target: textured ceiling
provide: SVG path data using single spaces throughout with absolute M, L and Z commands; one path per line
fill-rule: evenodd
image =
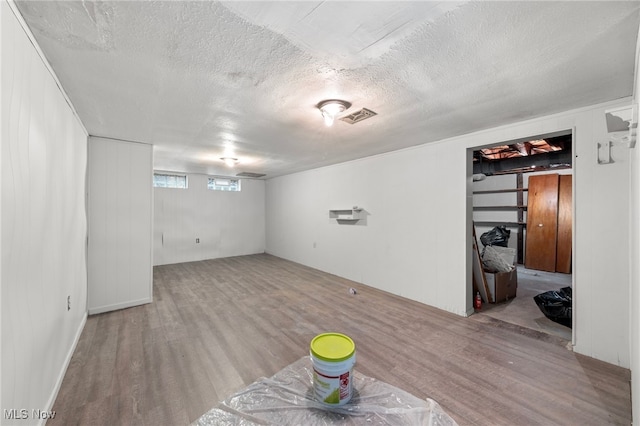
M 640 3 L 631 1 L 503 2 L 317 2 L 103 1 L 17 1 L 19 9 L 91 135 L 155 144 L 154 167 L 159 170 L 229 175 L 244 172 L 267 173 L 267 178 L 438 140 L 504 124 L 632 95 Z M 315 105 L 329 98 L 341 98 L 353 104 L 346 114 L 367 107 L 379 115 L 353 125 L 340 121 L 326 128 Z M 232 170 L 219 159 L 224 156 L 237 157 L 241 162 Z

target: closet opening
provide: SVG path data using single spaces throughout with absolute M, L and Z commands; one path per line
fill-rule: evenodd
M 471 220 L 471 258 L 469 291 L 474 313 L 551 335 L 568 342 L 572 341 L 572 293 L 574 286 L 572 270 L 574 253 L 573 234 L 574 206 L 573 187 L 573 132 L 568 130 L 554 133 L 470 148 L 468 154 L 468 169 L 472 176 L 467 199 Z M 478 295 L 482 301 L 481 309 L 475 309 Z

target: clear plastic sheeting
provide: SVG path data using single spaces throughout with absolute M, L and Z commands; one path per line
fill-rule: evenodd
M 435 401 L 429 399 L 423 400 L 393 386 L 355 372 L 354 392 L 351 401 L 343 406 L 329 407 L 316 401 L 313 394 L 312 381 L 312 365 L 309 357 L 304 357 L 272 376 L 261 379 L 223 401 L 194 422 L 192 426 L 227 425 L 364 425 L 411 425 L 452 426 L 457 424 Z

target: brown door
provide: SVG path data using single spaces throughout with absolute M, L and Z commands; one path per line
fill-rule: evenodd
M 556 248 L 558 225 L 558 209 L 559 175 L 555 174 L 530 176 L 528 183 L 527 227 L 526 232 L 525 268 L 555 272 L 556 266 Z
M 558 207 L 558 227 L 557 242 L 556 265 L 556 272 L 571 273 L 572 236 L 572 175 L 560 175 L 559 182 Z

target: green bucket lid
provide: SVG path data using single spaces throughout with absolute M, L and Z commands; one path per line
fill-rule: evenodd
M 352 357 L 355 351 L 355 344 L 351 338 L 341 333 L 323 333 L 313 338 L 310 344 L 310 350 L 313 356 L 321 360 L 329 362 L 340 362 Z

